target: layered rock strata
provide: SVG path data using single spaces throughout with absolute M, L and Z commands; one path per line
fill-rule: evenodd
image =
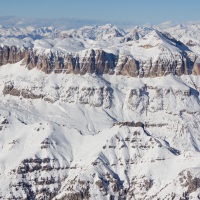
M 42 53 L 37 51 L 30 48 L 18 48 L 15 46 L 5 46 L 0 48 L 0 66 L 10 63 L 15 63 L 23 60 L 22 64 L 27 66 L 29 70 L 30 69 L 36 68 L 46 73 L 52 73 L 50 72 L 61 73 L 68 73 L 79 74 L 83 75 L 87 73 L 94 73 L 98 75 L 107 74 L 115 74 L 113 73 L 135 77 L 157 77 L 164 76 L 170 73 L 180 76 L 184 74 L 189 74 L 200 75 L 200 65 L 197 58 L 192 58 L 186 54 L 183 53 L 182 57 L 173 57 L 169 60 L 159 58 L 156 60 L 139 61 L 130 56 L 115 55 L 111 53 L 108 53 L 102 50 L 91 50 L 86 54 L 88 55 L 70 54 L 55 53 L 51 52 L 47 53 Z

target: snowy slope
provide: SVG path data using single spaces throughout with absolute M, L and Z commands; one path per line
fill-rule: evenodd
M 193 76 L 176 77 L 171 75 L 165 77 L 150 79 L 128 78 L 124 76 L 106 76 L 86 75 L 46 74 L 36 69 L 30 71 L 18 63 L 13 65 L 5 65 L 0 68 L 1 92 L 0 112 L 1 120 L 1 134 L 0 179 L 3 184 L 0 191 L 2 197 L 42 199 L 55 197 L 57 199 L 65 197 L 69 199 L 78 198 L 83 193 L 85 198 L 94 199 L 107 199 L 118 196 L 139 199 L 166 199 L 173 195 L 178 199 L 187 193 L 191 199 L 197 197 L 199 189 L 195 188 L 188 192 L 188 188 L 193 186 L 192 179 L 198 178 L 199 156 L 199 125 L 200 103 L 197 88 L 200 87 L 199 77 Z M 29 90 L 34 94 L 43 97 L 35 99 L 30 96 L 7 95 L 3 94 L 4 86 L 12 84 L 16 90 L 21 91 Z M 176 183 L 184 174 L 188 174 L 188 184 Z M 122 122 L 143 122 L 144 128 L 122 123 Z M 173 190 L 174 186 L 178 189 Z
M 116 74 L 112 75 L 104 74 L 100 76 L 94 73 L 79 74 L 53 73 L 47 74 L 36 68 L 29 70 L 21 61 L 14 64 L 8 64 L 0 66 L 0 180 L 1 184 L 0 193 L 0 199 L 106 199 L 143 199 L 147 200 L 166 199 L 198 199 L 200 192 L 200 133 L 200 100 L 199 96 L 200 86 L 200 76 L 186 75 L 178 76 L 170 74 L 166 76 L 151 78 L 135 78 Z M 133 57 L 137 60 L 146 61 L 150 60 L 155 61 L 159 58 L 167 62 L 173 60 L 182 59 L 183 52 L 197 57 L 199 53 L 186 44 L 184 40 L 178 41 L 177 35 L 180 30 L 184 36 L 198 39 L 197 32 L 188 35 L 184 33 L 185 27 L 178 27 L 167 28 L 168 34 L 155 28 L 139 27 L 123 30 L 111 25 L 86 27 L 77 30 L 59 31 L 51 28 L 37 30 L 33 28 L 19 29 L 7 29 L 2 26 L 0 40 L 1 46 L 5 45 L 32 48 L 41 53 L 47 53 L 51 51 L 59 53 L 72 53 L 87 57 L 91 49 L 101 49 L 119 56 L 119 63 L 126 56 Z M 29 35 L 35 32 L 42 37 L 35 38 Z M 17 37 L 22 33 L 27 36 L 22 38 Z
M 174 37 L 178 40 L 179 40 L 189 47 L 189 49 L 199 55 L 200 45 L 199 41 L 200 33 L 199 34 L 200 29 L 200 25 L 198 24 L 193 24 L 189 25 L 181 25 L 173 26 L 169 28 L 165 28 L 164 31 L 168 32 Z

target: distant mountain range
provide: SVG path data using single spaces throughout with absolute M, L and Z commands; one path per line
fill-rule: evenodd
M 33 26 L 36 28 L 43 27 L 54 26 L 55 28 L 64 30 L 65 29 L 75 29 L 80 28 L 83 26 L 88 25 L 92 26 L 97 25 L 103 25 L 107 23 L 109 23 L 109 21 L 103 20 L 98 20 L 71 18 L 57 18 L 53 19 L 41 18 L 26 18 L 11 16 L 7 16 L 1 17 L 0 15 L 0 24 L 9 27 L 22 27 Z M 119 22 L 113 21 L 112 23 L 123 27 L 125 26 L 129 26 L 135 24 L 134 22 L 123 22 L 125 21 Z

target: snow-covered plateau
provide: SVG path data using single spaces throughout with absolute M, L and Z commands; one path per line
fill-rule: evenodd
M 0 27 L 0 152 L 0 199 L 55 200 L 159 200 L 192 200 L 200 199 L 200 55 L 200 25 L 182 25 L 165 28 L 161 27 L 135 27 L 128 29 L 121 29 L 115 26 L 107 24 L 103 26 L 85 27 L 75 30 L 57 30 L 52 27 L 37 28 L 32 27 L 22 28 L 12 28 Z

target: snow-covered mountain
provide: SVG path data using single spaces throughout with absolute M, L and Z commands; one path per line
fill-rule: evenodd
M 31 69 L 37 67 L 47 73 L 54 71 L 57 73 L 62 72 L 81 74 L 85 74 L 86 72 L 109 73 L 125 74 L 136 77 L 149 77 L 162 76 L 171 73 L 179 75 L 186 74 L 200 74 L 199 67 L 199 44 L 192 45 L 194 41 L 190 38 L 187 42 L 184 40 L 180 41 L 176 36 L 175 31 L 167 32 L 154 28 L 137 26 L 131 29 L 124 30 L 108 24 L 103 26 L 87 27 L 83 27 L 77 30 L 59 31 L 51 27 L 47 28 L 40 28 L 38 29 L 30 28 L 21 29 L 24 34 L 22 39 L 18 38 L 21 33 L 19 28 L 15 33 L 14 28 L 7 30 L 3 37 L 0 37 L 1 53 L 0 60 L 0 64 L 14 63 L 24 59 L 24 63 Z M 175 30 L 176 26 L 168 30 Z M 197 38 L 196 31 L 193 38 Z M 5 28 L 3 28 L 3 33 Z
M 33 38 L 34 40 L 44 38 L 51 38 L 55 37 L 57 32 L 55 28 L 53 27 L 47 27 L 35 28 L 31 26 L 29 26 L 25 28 L 19 28 L 15 27 L 9 28 L 4 26 L 0 26 L 0 37 L 7 38 L 16 38 L 21 39 L 29 37 Z
M 72 200 L 93 199 L 132 199 L 143 200 L 172 199 L 176 200 L 196 199 L 200 198 L 200 100 L 199 96 L 200 88 L 200 61 L 198 47 L 198 26 L 191 25 L 166 28 L 144 27 L 139 26 L 124 30 L 108 24 L 103 26 L 86 27 L 76 30 L 59 31 L 53 28 L 0 28 L 1 37 L 0 60 L 0 177 L 1 184 L 0 193 L 1 199 L 68 199 Z M 197 42 L 196 48 L 188 44 L 186 38 Z

